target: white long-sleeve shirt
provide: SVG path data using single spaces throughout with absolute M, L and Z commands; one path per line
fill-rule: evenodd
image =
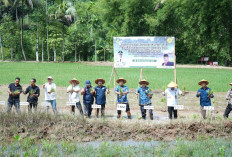
M 73 92 L 71 93 L 69 93 L 69 101 L 72 102 L 79 102 L 80 100 L 79 92 L 78 93 L 74 91 L 81 91 L 80 90 L 80 89 L 79 85 L 74 86 L 74 87 L 71 85 L 69 85 L 67 89 L 67 91 L 73 90 Z
M 56 93 L 54 93 L 56 92 L 56 85 L 57 84 L 53 83 L 49 84 L 48 82 L 46 83 L 45 84 L 45 89 L 44 87 L 45 91 L 45 100 L 55 100 L 56 98 Z M 55 91 L 55 92 L 50 93 L 51 94 L 47 93 L 50 92 L 52 88 L 55 90 Z
M 171 90 L 171 88 L 167 88 L 165 91 L 165 93 L 167 100 L 167 106 L 171 106 L 178 105 L 178 95 L 181 95 L 182 94 L 182 90 L 181 92 L 178 88 L 174 88 L 174 90 Z

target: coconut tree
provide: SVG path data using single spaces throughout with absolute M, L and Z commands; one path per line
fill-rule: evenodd
M 18 8 L 20 5 L 21 7 L 21 13 L 22 11 L 21 16 L 21 48 L 23 57 L 26 62 L 26 57 L 23 45 L 23 26 L 24 12 L 24 8 L 25 6 L 31 8 L 29 9 L 33 9 L 34 7 L 34 5 L 41 5 L 40 1 L 38 0 L 14 0 L 14 2 L 13 7 Z
M 63 37 L 62 46 L 62 62 L 64 62 L 64 56 L 65 46 L 64 48 L 65 38 L 64 34 L 65 32 L 65 25 L 69 25 L 73 22 L 72 17 L 76 16 L 76 10 L 74 6 L 73 6 L 71 2 L 61 2 L 58 6 L 58 8 L 55 13 L 55 15 L 56 19 L 62 23 L 62 39 Z

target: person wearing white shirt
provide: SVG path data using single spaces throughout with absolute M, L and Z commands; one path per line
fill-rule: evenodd
M 79 83 L 81 83 L 76 79 L 75 78 L 69 81 L 70 84 L 67 89 L 67 93 L 69 93 L 69 102 L 75 102 L 76 104 L 76 106 L 80 112 L 81 115 L 83 115 L 83 113 L 82 106 L 81 106 L 79 93 L 80 91 Z M 75 113 L 75 106 L 71 106 L 71 113 Z
M 163 94 L 165 95 L 163 96 L 166 96 L 167 103 L 169 116 L 169 119 L 173 119 L 173 113 L 174 115 L 174 119 L 177 119 L 177 110 L 174 109 L 174 106 L 177 105 L 178 105 L 178 95 L 182 95 L 182 91 L 180 91 L 177 87 L 178 85 L 176 83 L 172 82 L 168 84 L 168 87 Z
M 43 87 L 45 91 L 45 101 L 49 103 L 51 103 L 52 109 L 53 107 L 53 112 L 56 113 L 57 113 L 56 102 L 56 85 L 57 84 L 53 83 L 53 79 L 50 75 L 47 79 L 48 81 L 47 83 L 43 84 Z M 45 105 L 44 110 L 46 113 L 46 107 Z M 47 106 L 47 111 L 49 110 L 49 106 Z

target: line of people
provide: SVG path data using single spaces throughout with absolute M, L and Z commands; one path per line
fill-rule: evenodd
M 99 111 L 101 111 L 101 117 L 104 117 L 105 113 L 106 99 L 106 95 L 110 92 L 105 85 L 105 80 L 100 78 L 95 80 L 97 86 L 93 88 L 90 81 L 88 79 L 85 83 L 85 87 L 81 89 L 79 85 L 80 82 L 75 78 L 69 81 L 70 84 L 67 89 L 67 93 L 69 94 L 69 102 L 74 102 L 81 115 L 85 115 L 85 116 L 90 118 L 92 113 L 92 106 L 95 98 L 95 104 L 101 106 L 101 108 L 94 109 L 96 119 L 99 115 Z M 25 92 L 20 84 L 20 78 L 16 76 L 15 82 L 10 84 L 8 87 L 9 98 L 8 99 L 7 112 L 10 112 L 14 105 L 16 109 L 16 113 L 20 111 L 20 94 L 22 93 L 26 96 L 28 93 L 27 102 L 29 103 L 28 107 L 28 111 L 31 112 L 33 108 L 36 113 L 37 109 L 38 103 L 38 98 L 40 95 L 40 88 L 36 84 L 36 79 L 32 78 L 30 82 L 32 84 L 25 89 Z M 169 119 L 175 119 L 178 117 L 177 110 L 173 107 L 178 104 L 178 95 L 184 95 L 184 93 L 179 89 L 177 84 L 173 82 L 168 84 L 168 88 L 162 93 L 166 97 L 169 117 Z M 141 85 L 136 91 L 136 94 L 139 98 L 139 104 L 141 112 L 142 117 L 140 118 L 146 119 L 147 114 L 146 113 L 147 109 L 144 108 L 144 106 L 153 106 L 151 101 L 153 94 L 152 90 L 148 87 L 149 83 L 147 80 L 142 80 L 138 83 Z M 214 96 L 212 90 L 206 86 L 210 83 L 206 80 L 201 80 L 198 84 L 202 87 L 198 90 L 196 96 L 200 98 L 200 108 L 202 116 L 205 120 L 206 116 L 206 110 L 204 110 L 204 106 L 211 106 L 211 100 Z M 128 119 L 131 119 L 131 115 L 129 102 L 127 96 L 129 93 L 129 88 L 126 86 L 127 80 L 123 78 L 120 78 L 116 81 L 119 85 L 115 87 L 114 91 L 117 96 L 117 104 L 126 104 L 126 111 Z M 56 85 L 53 81 L 53 77 L 49 76 L 46 83 L 42 85 L 45 92 L 45 101 L 51 104 L 54 113 L 57 113 L 56 100 Z M 228 101 L 228 105 L 223 116 L 227 119 L 232 109 L 232 89 L 230 89 L 225 97 Z M 153 119 L 153 110 L 149 108 L 149 116 L 152 121 Z M 83 103 L 84 111 L 82 110 L 82 106 L 80 100 L 80 95 L 83 95 Z M 121 118 L 121 110 L 117 110 L 117 118 Z M 71 106 L 71 112 L 75 114 L 75 106 Z M 43 108 L 45 112 L 49 110 L 49 105 Z M 232 86 L 232 82 L 230 85 Z

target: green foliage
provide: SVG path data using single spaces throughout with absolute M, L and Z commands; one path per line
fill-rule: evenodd
M 17 135 L 13 137 L 14 141 L 19 142 L 21 140 L 21 136 L 19 135 Z
M 57 51 L 57 60 L 61 60 L 62 54 L 64 52 L 66 60 L 74 61 L 75 51 L 80 60 L 91 61 L 94 59 L 95 43 L 96 47 L 97 60 L 101 61 L 105 60 L 112 60 L 113 56 L 113 36 L 174 36 L 176 39 L 176 54 L 178 63 L 196 63 L 200 57 L 209 56 L 211 61 L 217 61 L 222 65 L 230 65 L 232 57 L 231 51 L 232 21 L 231 17 L 232 7 L 230 0 L 193 0 L 189 1 L 177 0 L 110 0 L 63 1 L 48 1 L 48 15 L 46 15 L 45 1 L 28 0 L 28 1 L 23 0 L 23 8 L 20 0 L 15 1 L 5 0 L 0 3 L 1 10 L 0 19 L 0 32 L 5 53 L 5 59 L 11 58 L 11 50 L 13 50 L 13 60 L 23 60 L 21 52 L 20 41 L 20 24 L 19 20 L 22 16 L 22 10 L 24 14 L 24 25 L 23 29 L 24 43 L 23 43 L 26 55 L 29 60 L 35 60 L 37 24 L 38 24 L 39 44 L 39 56 L 41 59 L 42 47 L 42 39 L 43 41 L 44 59 L 47 52 L 47 42 L 49 47 L 50 59 L 53 58 L 52 52 Z M 48 19 L 48 41 L 46 40 L 46 19 Z

